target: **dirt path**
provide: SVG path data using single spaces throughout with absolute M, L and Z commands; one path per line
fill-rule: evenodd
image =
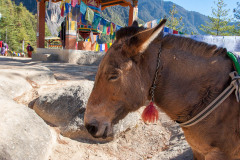
M 50 156 L 50 160 L 91 160 L 145 160 L 149 159 L 156 160 L 192 160 L 192 154 L 191 150 L 189 146 L 185 140 L 183 133 L 179 126 L 173 122 L 163 113 L 161 113 L 161 117 L 157 124 L 144 124 L 141 120 L 136 127 L 124 133 L 116 139 L 108 143 L 102 144 L 97 144 L 69 139 L 60 135 L 56 136 L 58 140 L 53 149 L 52 155 Z

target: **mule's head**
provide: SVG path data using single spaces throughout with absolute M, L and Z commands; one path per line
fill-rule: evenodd
M 85 126 L 89 132 L 95 137 L 105 137 L 112 136 L 113 132 L 112 129 L 114 124 L 126 116 L 129 112 L 137 110 L 141 106 L 143 105 L 148 95 L 149 90 L 144 83 L 143 76 L 139 65 L 141 65 L 139 55 L 143 53 L 151 42 L 157 37 L 162 30 L 166 21 L 164 19 L 159 25 L 152 29 L 145 29 L 137 26 L 136 22 L 130 27 L 121 28 L 117 33 L 117 38 L 114 44 L 111 46 L 101 62 L 96 77 L 94 87 L 88 101 L 84 119 Z

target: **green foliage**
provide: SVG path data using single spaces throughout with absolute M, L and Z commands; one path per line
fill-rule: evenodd
M 24 52 L 26 52 L 27 43 L 29 43 L 34 47 L 32 48 L 36 48 L 36 40 L 37 20 L 37 16 L 36 14 L 34 15 L 25 8 L 22 3 L 19 3 L 19 5 L 16 5 L 14 1 L 8 0 L 0 0 L 0 13 L 2 14 L 2 18 L 0 21 L 0 39 L 7 43 L 9 47 L 10 50 L 17 52 L 22 52 L 22 43 L 24 39 Z M 45 24 L 45 31 L 46 29 L 45 35 L 47 36 L 51 35 L 49 30 Z
M 216 2 L 214 2 L 216 6 L 216 8 L 212 8 L 212 13 L 213 17 L 209 17 L 210 21 L 211 22 L 206 22 L 206 25 L 201 25 L 200 29 L 206 33 L 212 35 L 220 35 L 222 36 L 231 35 L 235 27 L 234 25 L 228 25 L 228 23 L 232 20 L 228 18 L 228 14 L 229 10 L 225 9 L 226 5 L 223 1 L 224 0 L 219 0 Z
M 169 16 L 167 21 L 166 26 L 174 30 L 182 31 L 182 30 L 184 27 L 183 18 L 181 17 L 176 17 L 176 15 L 178 12 L 176 9 L 176 5 L 173 5 L 171 10 L 169 12 L 170 16 Z
M 234 11 L 234 18 L 236 18 L 239 22 L 240 18 L 240 3 L 238 2 L 237 1 L 237 6 L 238 7 L 234 8 L 233 13 Z M 238 35 L 239 37 L 240 33 L 240 24 L 238 21 L 237 24 L 233 31 L 234 36 L 235 35 Z
M 2 15 L 2 17 L 0 25 L 0 32 L 1 38 L 4 42 L 5 40 L 9 46 L 10 50 L 18 52 L 22 52 L 22 45 L 23 39 L 26 43 L 24 48 L 26 53 L 26 49 L 27 43 L 30 43 L 35 49 L 36 47 L 36 31 L 37 23 L 36 16 L 32 15 L 23 5 L 21 2 L 18 7 L 15 3 L 10 0 L 1 0 L 1 4 L 0 5 L 4 7 L 0 7 L 0 12 Z
M 239 20 L 240 20 L 240 3 L 238 1 L 237 3 L 237 8 L 234 8 L 233 13 L 234 11 L 234 17 Z

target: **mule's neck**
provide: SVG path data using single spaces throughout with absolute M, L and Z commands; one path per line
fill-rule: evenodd
M 170 116 L 173 120 L 180 122 L 185 122 L 193 117 L 202 110 L 222 92 L 229 83 L 229 74 L 232 68 L 231 61 L 223 55 L 219 55 L 211 57 L 206 57 L 194 55 L 188 52 L 165 48 L 162 45 L 161 61 L 162 69 L 160 74 L 158 77 L 157 86 L 155 90 L 155 103 Z

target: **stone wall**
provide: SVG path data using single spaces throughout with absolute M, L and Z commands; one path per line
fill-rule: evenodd
M 86 51 L 82 50 L 76 50 L 58 49 L 51 49 L 41 48 L 37 48 L 37 53 L 32 55 L 32 60 L 35 61 L 56 61 L 74 64 L 87 65 L 93 65 L 91 64 L 98 65 L 102 58 L 105 53 L 103 52 Z

